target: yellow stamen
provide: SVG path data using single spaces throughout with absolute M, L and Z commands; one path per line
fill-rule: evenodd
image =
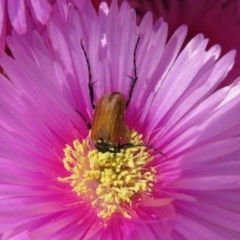
M 67 145 L 64 150 L 64 156 L 63 163 L 66 170 L 70 172 L 71 175 L 63 178 L 59 176 L 58 181 L 66 183 L 70 183 L 75 192 L 84 199 L 91 202 L 91 205 L 97 209 L 99 217 L 106 219 L 110 218 L 115 213 L 119 213 L 124 217 L 131 218 L 131 215 L 125 206 L 127 203 L 130 207 L 134 196 L 150 193 L 155 179 L 156 170 L 152 167 L 146 170 L 146 164 L 152 161 L 152 157 L 147 149 L 143 144 L 141 135 L 134 131 L 132 131 L 130 135 L 130 143 L 136 146 L 126 148 L 117 153 L 107 152 L 103 153 L 98 151 L 92 147 L 90 138 L 82 141 L 84 142 L 79 142 L 79 140 L 74 140 L 73 147 Z

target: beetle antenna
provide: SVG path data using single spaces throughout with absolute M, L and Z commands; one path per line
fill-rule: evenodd
M 127 108 L 131 100 L 133 93 L 134 88 L 138 78 L 137 73 L 136 58 L 137 49 L 139 44 L 140 38 L 140 36 L 138 36 L 135 46 L 133 56 L 133 67 L 134 77 L 130 76 L 129 76 L 132 80 L 129 92 L 128 99 L 126 102 L 126 108 Z
M 94 98 L 94 93 L 93 84 L 92 77 L 91 68 L 88 56 L 87 57 L 87 53 L 83 45 L 82 39 L 81 41 L 81 47 L 83 51 L 86 61 L 86 62 L 88 69 L 88 80 L 89 78 L 88 84 L 89 94 L 92 108 L 95 109 Z

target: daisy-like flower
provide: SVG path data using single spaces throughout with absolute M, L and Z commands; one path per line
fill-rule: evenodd
M 88 0 L 78 5 L 68 4 L 67 20 L 62 20 L 60 8 L 54 5 L 46 28 L 23 35 L 14 34 L 6 39 L 11 53 L 0 56 L 0 62 L 5 74 L 0 76 L 0 211 L 0 225 L 1 239 L 69 239 L 73 240 L 122 239 L 166 240 L 171 239 L 239 239 L 240 206 L 239 201 L 240 107 L 240 86 L 238 82 L 220 89 L 218 88 L 234 64 L 235 51 L 231 51 L 220 58 L 221 50 L 217 44 L 207 50 L 208 40 L 198 34 L 183 48 L 187 30 L 185 26 L 180 26 L 168 40 L 168 26 L 161 18 L 153 26 L 151 14 L 146 15 L 139 26 L 136 25 L 136 13 L 124 2 L 119 10 L 115 1 L 110 8 L 103 2 L 97 14 Z M 117 144 L 104 134 L 109 124 L 119 130 Z M 114 103 L 120 110 L 111 109 L 109 95 L 122 102 L 122 96 L 127 105 L 123 114 L 124 106 Z M 117 127 L 108 119 L 116 115 L 118 122 L 125 121 Z M 96 137 L 93 132 L 101 133 L 103 137 Z M 105 106 L 112 115 L 105 115 Z M 109 99 L 105 103 L 98 99 Z M 94 128 L 89 130 L 90 123 Z M 95 111 L 91 105 L 96 105 Z

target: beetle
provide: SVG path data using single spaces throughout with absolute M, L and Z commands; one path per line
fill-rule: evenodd
M 94 93 L 91 70 L 90 63 L 88 58 L 87 53 L 81 40 L 81 47 L 83 52 L 85 56 L 86 62 L 88 69 L 88 87 L 91 104 L 94 111 L 93 119 L 91 124 L 88 122 L 81 112 L 77 111 L 80 115 L 88 127 L 91 130 L 90 137 L 94 143 L 96 149 L 100 152 L 111 152 L 115 153 L 120 152 L 121 149 L 136 146 L 130 143 L 126 142 L 127 136 L 127 130 L 124 119 L 125 110 L 129 105 L 132 98 L 134 88 L 138 78 L 137 76 L 136 57 L 137 48 L 140 40 L 140 36 L 138 36 L 134 50 L 133 55 L 134 77 L 128 76 L 132 80 L 129 91 L 128 98 L 126 101 L 122 93 L 120 92 L 112 92 L 105 94 L 97 101 L 96 106 L 94 103 Z
M 124 135 L 125 134 L 124 129 L 124 123 L 125 101 L 123 95 L 119 92 L 114 92 L 103 95 L 99 100 L 96 105 L 93 117 L 91 133 L 91 138 L 94 142 L 96 149 L 101 152 L 116 152 L 120 151 L 121 146 L 120 142 Z

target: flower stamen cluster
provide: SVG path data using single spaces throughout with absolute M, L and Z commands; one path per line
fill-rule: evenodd
M 110 218 L 114 213 L 118 213 L 127 218 L 131 218 L 131 214 L 127 211 L 127 205 L 131 205 L 133 197 L 142 195 L 151 192 L 155 178 L 156 170 L 152 167 L 146 168 L 146 164 L 152 160 L 152 157 L 147 149 L 143 144 L 141 135 L 133 131 L 130 137 L 130 141 L 133 146 L 123 149 L 116 153 L 108 152 L 103 153 L 92 148 L 90 139 L 88 138 L 81 142 L 78 140 L 74 140 L 73 147 L 67 145 L 64 151 L 65 155 L 63 161 L 65 169 L 71 173 L 70 176 L 63 178 L 59 177 L 58 180 L 62 182 L 66 182 L 70 183 L 74 191 L 85 200 L 90 201 L 91 205 L 98 210 L 98 216 L 104 219 Z

